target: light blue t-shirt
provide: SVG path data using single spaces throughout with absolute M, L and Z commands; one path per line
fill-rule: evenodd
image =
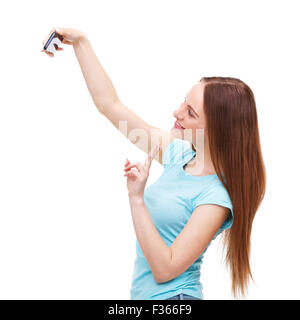
M 231 200 L 226 190 L 216 174 L 205 176 L 195 176 L 188 174 L 182 167 L 196 155 L 189 142 L 179 139 L 174 139 L 166 148 L 163 155 L 163 162 L 164 170 L 162 174 L 155 182 L 145 189 L 144 196 L 145 203 L 154 224 L 158 232 L 166 244 L 170 247 L 173 242 L 185 226 L 197 206 L 204 204 L 215 204 L 230 208 L 231 212 L 230 218 L 225 221 L 213 238 L 214 239 L 224 230 L 230 228 L 233 222 L 233 213 Z M 131 300 L 164 300 L 181 293 L 190 295 L 198 298 L 203 299 L 202 288 L 200 281 L 200 267 L 202 263 L 203 256 L 209 245 L 205 249 L 199 257 L 185 272 L 169 281 L 162 283 L 157 283 L 154 279 L 152 272 L 137 240 L 136 241 L 136 256 L 132 280 L 132 284 L 130 292 L 131 296 Z

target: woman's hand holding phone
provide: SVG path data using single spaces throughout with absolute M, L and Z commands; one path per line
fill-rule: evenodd
M 46 51 L 44 47 L 49 39 L 53 33 L 54 32 L 63 37 L 61 43 L 69 45 L 73 45 L 80 41 L 83 38 L 87 36 L 82 32 L 78 30 L 69 28 L 52 28 L 48 35 L 43 42 L 43 48 L 40 52 L 45 52 L 48 56 L 53 57 L 54 57 L 54 53 Z M 60 51 L 64 49 L 59 47 L 55 50 Z

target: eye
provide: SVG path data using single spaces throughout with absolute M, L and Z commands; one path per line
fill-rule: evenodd
M 190 110 L 188 110 L 189 115 L 192 117 L 194 117 Z
M 188 112 L 189 116 L 194 117 L 191 111 L 189 109 Z M 186 97 L 184 97 L 184 103 L 186 103 Z

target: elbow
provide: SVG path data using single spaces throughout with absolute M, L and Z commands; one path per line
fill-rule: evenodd
M 105 116 L 107 116 L 107 114 L 111 109 L 113 106 L 121 104 L 121 102 L 118 97 L 110 97 L 104 101 L 98 102 L 100 101 L 94 101 L 95 104 L 100 113 L 104 115 Z
M 171 248 L 170 250 L 167 257 L 166 258 L 165 263 L 160 264 L 160 270 L 156 270 L 156 272 L 153 272 L 153 274 L 155 282 L 159 284 L 167 282 L 173 279 L 174 277 L 172 270 L 173 270 L 171 263 L 172 259 L 172 253 Z
M 168 272 L 162 272 L 154 274 L 154 279 L 156 283 L 160 284 L 171 280 L 172 278 Z
M 154 276 L 154 279 L 156 283 L 161 284 L 165 282 L 164 278 L 160 276 Z

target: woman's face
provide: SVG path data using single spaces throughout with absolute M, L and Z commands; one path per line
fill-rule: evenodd
M 193 86 L 187 94 L 184 101 L 177 110 L 175 110 L 173 114 L 176 119 L 174 126 L 171 130 L 171 134 L 177 138 L 182 139 L 188 141 L 194 145 L 197 145 L 196 141 L 196 133 L 198 128 L 198 134 L 204 134 L 205 126 L 205 117 L 203 109 L 203 99 L 204 85 L 202 81 Z M 177 123 L 185 129 L 176 128 Z

